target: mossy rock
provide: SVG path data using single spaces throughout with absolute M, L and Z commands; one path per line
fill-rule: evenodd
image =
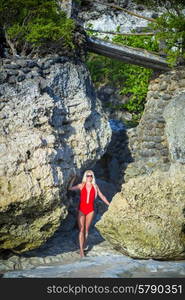
M 96 224 L 96 228 L 100 231 L 101 235 L 115 247 L 120 252 L 134 258 L 170 260 L 185 259 L 185 188 L 184 181 L 185 175 L 179 173 L 175 176 L 167 172 L 162 172 L 158 170 L 149 176 L 145 175 L 130 179 L 126 184 L 122 185 L 122 191 L 115 195 L 108 210 Z
M 26 176 L 21 175 L 17 181 L 16 177 L 12 180 L 7 181 L 5 177 L 1 177 L 0 202 L 0 253 L 7 249 L 16 253 L 20 253 L 37 248 L 47 241 L 47 239 L 52 236 L 60 225 L 62 219 L 65 219 L 67 214 L 66 207 L 62 204 L 57 188 L 51 192 L 48 192 L 47 189 L 41 193 L 36 194 L 32 196 L 30 191 L 26 188 L 27 180 Z

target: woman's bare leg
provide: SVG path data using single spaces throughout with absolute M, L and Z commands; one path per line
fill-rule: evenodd
M 79 240 L 80 252 L 80 256 L 82 257 L 84 256 L 84 252 L 83 248 L 84 242 L 85 226 L 85 216 L 80 210 L 78 213 L 78 219 L 79 235 Z
M 87 216 L 86 214 L 85 225 L 85 236 L 84 245 L 84 249 L 86 246 L 87 240 L 90 226 L 92 222 L 94 214 L 94 211 L 90 212 Z

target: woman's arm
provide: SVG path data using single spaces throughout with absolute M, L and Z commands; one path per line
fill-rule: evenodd
M 97 188 L 97 193 L 98 195 L 102 200 L 103 201 L 109 206 L 110 204 L 106 197 L 104 196 L 97 185 L 96 184 Z
M 81 188 L 81 184 L 78 184 L 74 186 L 72 186 L 74 181 L 76 177 L 77 176 L 74 176 L 71 181 L 69 185 L 68 190 L 73 190 L 71 191 L 75 190 L 79 190 Z

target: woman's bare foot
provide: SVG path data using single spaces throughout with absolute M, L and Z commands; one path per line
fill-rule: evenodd
M 85 257 L 84 252 L 80 250 L 80 254 L 81 258 L 84 257 Z

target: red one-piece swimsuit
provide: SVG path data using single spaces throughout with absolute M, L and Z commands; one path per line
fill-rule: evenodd
M 89 201 L 87 204 L 87 195 L 88 193 L 86 187 L 86 183 L 85 183 L 81 191 L 80 196 L 80 201 L 78 209 L 84 214 L 86 215 L 91 212 L 94 211 L 94 207 L 95 193 L 95 189 L 93 185 L 92 186 L 89 193 Z

